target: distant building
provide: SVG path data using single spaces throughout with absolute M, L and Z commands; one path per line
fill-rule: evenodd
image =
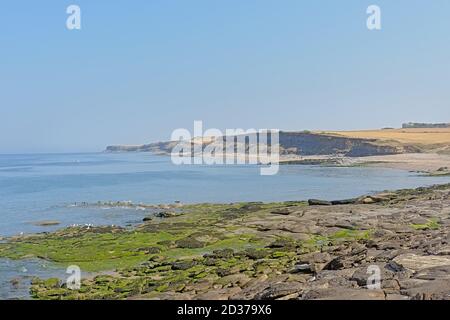
M 406 123 L 402 125 L 402 128 L 406 129 L 409 128 L 450 128 L 450 123 L 415 123 L 409 122 L 411 123 Z

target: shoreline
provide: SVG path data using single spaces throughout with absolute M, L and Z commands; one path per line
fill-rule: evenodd
M 298 164 L 324 165 L 348 167 L 356 166 L 379 167 L 404 170 L 412 172 L 426 173 L 432 175 L 450 175 L 450 155 L 433 153 L 403 153 L 403 154 L 357 157 L 320 156 L 294 157 L 283 157 L 279 160 L 281 165 Z
M 83 271 L 94 272 L 116 269 L 116 275 L 100 275 L 83 281 L 84 290 L 70 291 L 62 286 L 59 280 L 35 280 L 32 286 L 32 297 L 42 299 L 93 299 L 100 298 L 123 299 L 198 299 L 209 298 L 232 299 L 279 299 L 354 298 L 408 299 L 417 298 L 421 294 L 441 297 L 442 286 L 437 287 L 439 281 L 430 280 L 425 283 L 416 281 L 417 274 L 430 271 L 423 265 L 432 268 L 450 265 L 450 245 L 447 236 L 450 230 L 450 184 L 425 188 L 409 189 L 364 196 L 350 202 L 346 200 L 334 205 L 324 202 L 291 201 L 274 203 L 253 202 L 229 204 L 201 204 L 181 206 L 182 212 L 157 220 L 153 219 L 143 222 L 131 231 L 118 227 L 69 228 L 46 234 L 29 235 L 0 244 L 0 256 L 15 259 L 32 256 L 41 257 L 58 265 L 79 264 Z M 364 287 L 362 269 L 372 264 L 379 265 L 387 279 L 383 279 L 382 289 L 373 291 Z M 429 236 L 433 239 L 432 249 L 430 243 Z M 406 288 L 406 281 L 412 287 Z

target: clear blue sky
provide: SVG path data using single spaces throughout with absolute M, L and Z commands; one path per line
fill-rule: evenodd
M 191 129 L 195 120 L 203 120 L 207 128 L 277 128 L 289 130 L 318 129 L 353 129 L 397 126 L 406 121 L 450 121 L 450 0 L 397 0 L 393 1 L 337 0 L 148 0 L 118 1 L 96 0 L 49 1 L 2 1 L 0 12 L 0 153 L 90 151 L 98 151 L 110 144 L 135 144 L 168 139 L 173 129 L 182 127 Z M 82 31 L 70 31 L 65 28 L 66 6 L 77 3 L 82 9 Z M 375 3 L 382 8 L 382 31 L 371 32 L 366 29 L 366 7 Z

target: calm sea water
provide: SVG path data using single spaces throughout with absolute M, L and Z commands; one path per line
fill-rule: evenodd
M 94 154 L 8 155 L 0 155 L 0 237 L 25 233 L 49 231 L 72 224 L 125 225 L 139 223 L 148 212 L 132 209 L 73 206 L 73 204 L 83 202 L 94 203 L 98 201 L 129 201 L 156 204 L 178 201 L 187 203 L 204 202 L 222 202 L 304 200 L 310 198 L 331 199 L 342 199 L 382 190 L 415 187 L 450 182 L 450 178 L 425 177 L 404 171 L 378 168 L 337 168 L 310 166 L 281 166 L 279 174 L 272 176 L 260 176 L 258 166 L 177 166 L 172 164 L 169 157 L 151 155 L 144 153 L 109 154 L 100 153 Z M 50 264 L 40 261 L 12 261 L 0 258 L 0 298 L 27 297 L 29 278 L 34 275 L 51 276 L 65 274 L 60 270 L 55 270 Z M 56 220 L 61 222 L 59 226 L 42 227 L 32 224 L 44 220 Z M 9 282 L 14 277 L 22 279 L 19 285 L 14 286 Z

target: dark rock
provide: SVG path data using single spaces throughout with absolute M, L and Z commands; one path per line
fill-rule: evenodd
M 223 259 L 229 259 L 233 257 L 234 255 L 234 250 L 230 249 L 223 249 L 221 250 L 214 250 L 212 255 L 210 255 L 211 257 Z
M 268 256 L 269 252 L 266 252 L 268 251 L 262 249 L 258 250 L 253 248 L 249 248 L 244 251 L 243 254 L 249 258 L 254 260 L 263 259 Z
M 313 272 L 313 268 L 312 267 L 310 264 L 296 264 L 298 265 L 294 265 L 294 267 L 288 272 L 293 273 L 311 273 Z
M 160 211 L 162 212 L 155 213 L 155 217 L 162 218 L 169 218 L 177 215 L 175 214 L 177 213 L 166 211 Z
M 190 261 L 179 261 L 172 263 L 172 270 L 186 270 L 191 268 L 195 266 L 196 265 L 196 261 L 192 261 L 194 260 Z
M 148 254 L 157 254 L 161 252 L 161 249 L 158 247 L 142 247 L 144 248 L 139 248 L 136 250 L 141 251 L 142 251 Z
M 331 201 L 331 204 L 334 205 L 341 205 L 354 204 L 356 203 L 358 199 L 354 198 L 354 199 L 335 200 Z
M 312 206 L 330 206 L 333 204 L 329 201 L 314 199 L 309 199 L 308 202 L 309 205 Z
M 294 242 L 292 240 L 286 239 L 278 239 L 276 240 L 267 246 L 267 248 L 284 248 L 286 249 L 293 248 L 296 246 Z
M 187 238 L 182 239 L 175 241 L 176 246 L 179 248 L 187 248 L 191 249 L 198 248 L 202 248 L 206 245 L 203 242 L 199 241 L 194 238 L 187 237 Z
M 278 209 L 271 211 L 271 214 L 286 215 L 288 215 L 292 213 L 294 211 L 288 208 L 281 208 L 283 209 Z
M 357 249 L 352 251 L 350 254 L 346 255 L 340 256 L 330 261 L 324 268 L 324 269 L 329 270 L 335 270 L 346 269 L 351 268 L 361 263 L 366 258 L 367 254 L 367 249 Z

